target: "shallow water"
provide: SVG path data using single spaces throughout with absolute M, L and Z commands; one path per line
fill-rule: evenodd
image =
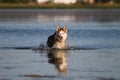
M 120 71 L 120 63 L 119 65 L 120 59 L 120 55 L 118 51 L 120 49 L 116 49 L 110 50 L 110 49 L 108 50 L 82 50 L 66 51 L 68 52 L 62 51 L 58 51 L 55 53 L 50 53 L 46 51 L 41 51 L 23 50 L 0 50 L 0 72 L 0 79 L 10 80 L 26 80 L 43 79 L 54 80 L 52 79 L 59 80 L 63 79 L 66 80 L 79 80 L 77 79 L 84 80 L 118 80 L 120 79 L 119 75 Z M 65 63 L 67 64 L 66 69 L 67 67 L 67 72 L 65 76 L 63 72 L 61 72 L 58 76 L 57 72 L 56 67 L 59 62 L 60 59 L 65 59 L 66 57 L 66 59 Z M 60 56 L 62 57 L 58 59 L 53 55 L 58 55 L 56 54 L 63 54 Z M 55 59 L 55 63 L 54 61 Z
M 59 80 L 63 79 L 68 80 L 119 80 L 120 66 L 119 61 L 120 63 L 120 55 L 119 51 L 120 47 L 120 10 L 116 9 L 110 10 L 86 10 L 82 9 L 84 10 L 0 10 L 0 79 L 3 80 L 28 80 L 47 79 L 54 80 L 52 79 Z M 33 50 L 30 48 L 38 48 L 41 43 L 44 46 L 46 46 L 46 41 L 49 35 L 53 34 L 57 25 L 63 26 L 66 25 L 68 29 L 68 33 L 67 44 L 75 49 L 81 49 L 79 50 Z M 58 66 L 61 66 L 62 63 L 64 66 L 64 70 L 68 70 L 66 72 L 57 73 Z

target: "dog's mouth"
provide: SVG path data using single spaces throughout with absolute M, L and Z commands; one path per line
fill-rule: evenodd
M 59 36 L 59 40 L 62 41 L 63 39 L 63 37 Z
M 63 38 L 63 37 L 59 37 L 59 38 L 62 42 Z

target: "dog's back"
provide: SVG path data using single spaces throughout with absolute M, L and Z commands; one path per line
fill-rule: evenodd
M 54 39 L 55 35 L 55 32 L 54 34 L 48 37 L 47 43 L 48 47 L 52 48 L 52 46 L 53 46 L 55 42 L 55 37 Z

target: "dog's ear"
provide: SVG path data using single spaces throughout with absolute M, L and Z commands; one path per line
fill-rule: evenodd
M 67 27 L 65 26 L 64 25 L 63 29 L 66 33 L 67 31 Z
M 60 30 L 60 26 L 57 26 L 56 31 L 59 31 Z

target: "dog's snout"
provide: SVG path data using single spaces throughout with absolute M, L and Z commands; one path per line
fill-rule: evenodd
M 63 38 L 62 35 L 58 35 L 58 36 L 61 40 Z
M 62 39 L 62 36 L 59 37 Z

